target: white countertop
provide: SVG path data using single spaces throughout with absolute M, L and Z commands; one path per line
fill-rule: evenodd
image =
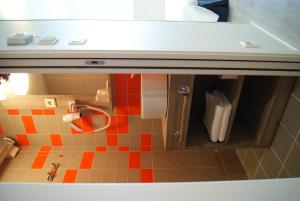
M 78 183 L 74 184 L 36 183 L 29 184 L 23 183 L 0 183 L 0 200 L 11 201 L 21 200 L 24 201 L 61 201 L 81 201 L 85 200 L 92 201 L 97 201 L 101 200 L 110 201 L 118 201 L 122 200 L 127 201 L 187 201 L 235 201 L 239 200 L 248 201 L 281 201 L 285 200 L 294 201 L 299 201 L 300 191 L 299 192 L 300 178 L 290 178 L 288 179 L 247 180 L 241 181 L 227 181 L 205 182 L 187 182 L 142 184 L 138 183 Z
M 300 62 L 300 52 L 291 48 L 270 36 L 256 27 L 250 24 L 216 23 L 184 22 L 148 21 L 112 21 L 90 20 L 45 20 L 41 21 L 0 21 L 0 58 L 133 58 L 178 59 L 211 59 L 236 60 L 289 61 Z M 7 46 L 6 42 L 6 38 L 15 32 L 25 32 L 33 34 L 37 36 L 45 36 L 52 35 L 59 38 L 59 42 L 51 46 L 43 46 L 39 45 L 35 42 L 25 46 Z M 71 46 L 67 43 L 74 38 L 87 38 L 87 43 L 82 46 Z M 260 48 L 245 48 L 239 43 L 246 40 L 254 42 L 260 46 Z

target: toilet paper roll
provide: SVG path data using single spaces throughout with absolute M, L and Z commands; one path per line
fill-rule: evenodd
M 141 75 L 141 118 L 144 119 L 158 119 L 164 117 L 166 113 L 167 107 L 167 75 L 155 74 L 145 74 Z

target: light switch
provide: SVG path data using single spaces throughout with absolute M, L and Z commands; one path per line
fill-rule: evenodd
M 240 43 L 243 47 L 248 48 L 259 48 L 259 45 L 254 42 L 248 41 L 240 41 Z
M 38 44 L 41 45 L 54 45 L 58 42 L 58 38 L 57 38 L 54 36 L 47 36 L 41 39 L 40 40 Z
M 69 45 L 85 45 L 87 41 L 88 40 L 84 38 L 82 39 L 76 39 L 69 41 Z
M 26 45 L 32 42 L 33 38 L 33 35 L 32 34 L 24 33 L 14 33 L 14 34 L 8 37 L 7 40 L 7 45 Z

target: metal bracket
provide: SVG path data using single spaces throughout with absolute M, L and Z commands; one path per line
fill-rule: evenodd
M 183 96 L 188 96 L 190 92 L 190 87 L 187 85 L 181 85 L 180 87 L 179 85 L 178 92 L 179 94 Z
M 176 131 L 174 134 L 174 135 L 177 139 L 179 144 L 180 142 L 181 144 L 183 137 L 183 133 L 180 131 Z

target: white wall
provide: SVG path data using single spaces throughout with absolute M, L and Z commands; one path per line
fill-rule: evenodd
M 0 0 L 0 20 L 3 19 L 108 19 L 117 20 L 121 19 L 128 20 L 133 19 L 134 0 Z
M 182 20 L 182 13 L 184 8 L 188 2 L 194 1 L 196 5 L 197 0 L 0 0 L 0 19 L 28 19 L 26 20 L 35 19 L 91 19 L 114 20 L 166 20 Z
M 251 20 L 254 21 L 275 33 L 288 42 L 299 48 L 300 48 L 300 0 L 230 0 L 231 16 L 232 21 L 247 21 Z

